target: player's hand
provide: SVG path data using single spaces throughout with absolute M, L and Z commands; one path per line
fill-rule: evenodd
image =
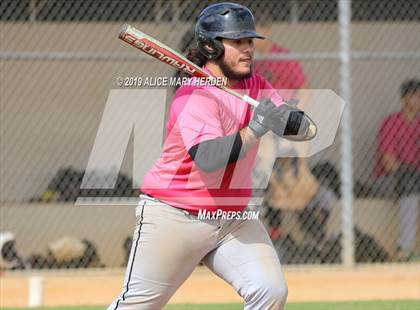
M 269 129 L 279 136 L 283 137 L 294 136 L 300 136 L 308 131 L 310 125 L 309 121 L 304 112 L 299 109 L 292 107 L 287 104 L 284 104 L 274 109 L 268 120 L 269 121 L 268 125 Z
M 255 109 L 253 118 L 248 125 L 248 126 L 258 138 L 262 136 L 270 130 L 269 126 L 270 122 L 269 118 L 277 107 L 273 104 L 271 100 L 263 100 Z
M 285 104 L 278 107 L 273 104 L 271 100 L 266 99 L 259 104 L 255 110 L 253 119 L 251 121 L 248 126 L 251 128 L 256 136 L 260 137 L 270 130 L 279 136 L 292 140 L 300 141 L 312 139 L 316 132 L 316 131 L 312 133 L 310 129 L 311 123 L 303 111 Z

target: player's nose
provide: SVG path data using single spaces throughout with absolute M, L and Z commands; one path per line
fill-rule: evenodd
M 244 46 L 244 52 L 253 52 L 255 48 L 254 44 L 254 40 L 253 39 L 249 39 L 245 41 Z

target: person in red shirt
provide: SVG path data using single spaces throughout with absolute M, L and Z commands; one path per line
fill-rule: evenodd
M 318 183 L 310 172 L 308 161 L 304 158 L 299 158 L 293 161 L 297 162 L 294 179 L 288 178 L 288 183 L 293 185 L 295 192 L 304 191 L 308 195 L 312 196 L 307 202 L 302 204 L 298 209 L 291 206 L 295 205 L 290 195 L 288 199 L 282 199 L 276 203 L 267 203 L 272 199 L 266 199 L 270 196 L 268 188 L 275 186 L 278 187 L 278 192 L 285 192 L 284 184 L 277 184 L 275 185 L 270 182 L 266 193 L 266 197 L 264 205 L 265 209 L 265 217 L 267 217 L 270 235 L 273 241 L 280 240 L 281 236 L 281 229 L 282 209 L 295 209 L 303 231 L 308 231 L 315 236 L 318 243 L 324 238 L 324 224 L 336 200 L 335 194 L 328 188 Z M 305 89 L 309 88 L 308 79 L 300 62 L 295 59 L 260 59 L 255 62 L 254 67 L 254 72 L 264 76 L 277 91 L 285 101 L 290 101 L 295 99 L 299 89 Z M 290 50 L 268 39 L 272 36 L 272 22 L 273 16 L 267 12 L 258 21 L 257 30 L 267 39 L 256 41 L 255 46 L 258 53 L 264 55 L 286 55 L 290 54 Z M 259 158 L 254 172 L 254 177 L 256 184 L 260 184 L 263 179 L 267 177 L 259 166 L 258 163 L 264 162 L 264 158 Z M 290 167 L 284 165 L 287 161 L 278 160 L 276 166 L 282 170 L 287 171 Z M 280 146 L 278 138 L 273 135 L 272 143 L 275 149 L 286 146 Z M 312 192 L 303 187 L 303 183 L 297 180 L 304 180 L 311 183 Z M 269 180 L 273 179 L 279 169 L 274 168 L 273 173 Z M 284 204 L 283 208 L 274 207 L 275 204 L 279 205 Z M 319 219 L 313 214 L 322 214 Z
M 410 256 L 414 250 L 419 212 L 420 172 L 420 79 L 412 79 L 405 82 L 401 86 L 401 96 L 403 103 L 403 108 L 398 112 L 392 114 L 385 118 L 380 128 L 378 138 L 377 163 L 375 169 L 376 180 L 374 187 L 375 192 L 387 197 L 398 197 L 400 206 L 399 214 L 400 218 L 398 246 L 403 256 Z
M 256 60 L 253 68 L 255 73 L 263 76 L 270 82 L 274 89 L 278 90 L 283 99 L 287 101 L 291 100 L 298 89 L 303 89 L 308 88 L 308 80 L 302 67 L 299 61 L 294 59 L 286 59 L 282 60 L 274 59 L 268 59 L 264 60 Z M 279 54 L 286 55 L 290 53 L 289 49 L 278 44 L 268 39 L 264 40 L 258 41 L 255 44 L 257 53 L 262 54 Z M 262 34 L 265 38 L 270 38 L 272 34 L 272 28 L 270 20 L 270 17 L 260 19 L 257 28 L 258 32 Z

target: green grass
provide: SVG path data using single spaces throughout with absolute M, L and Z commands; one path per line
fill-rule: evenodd
M 324 303 L 291 303 L 287 305 L 286 310 L 420 310 L 420 300 L 407 300 L 405 301 L 379 301 L 357 302 L 346 302 Z
M 404 300 L 402 301 L 380 301 L 346 302 L 334 302 L 298 303 L 288 303 L 285 310 L 420 310 L 420 300 Z M 236 310 L 244 309 L 242 304 L 205 304 L 201 305 L 189 304 L 183 304 L 181 305 L 170 305 L 165 308 L 167 310 Z M 49 307 L 31 308 L 37 310 L 102 310 L 106 308 L 106 306 L 79 306 L 77 307 Z M 29 308 L 1 308 L 5 310 L 18 310 L 29 309 Z

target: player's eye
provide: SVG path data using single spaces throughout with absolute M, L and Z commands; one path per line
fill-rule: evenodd
M 251 38 L 244 38 L 242 39 L 234 40 L 234 43 L 237 45 L 242 45 L 246 44 L 249 45 L 253 45 L 253 39 Z

